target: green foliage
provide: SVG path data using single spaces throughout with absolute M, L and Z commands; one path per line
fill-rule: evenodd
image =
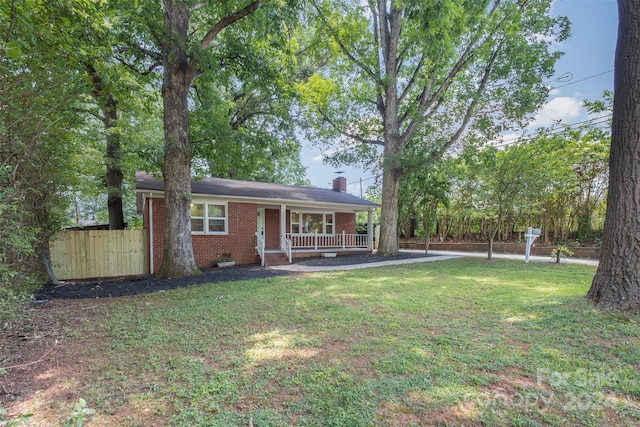
M 524 123 L 547 97 L 548 88 L 543 79 L 550 77 L 560 53 L 552 51 L 550 40 L 560 41 L 568 37 L 568 20 L 550 16 L 551 0 L 531 2 L 505 1 L 467 1 L 361 2 L 350 0 L 327 0 L 315 2 L 312 17 L 314 36 L 325 51 L 335 53 L 324 69 L 298 87 L 302 93 L 310 131 L 309 140 L 338 146 L 328 160 L 333 163 L 357 164 L 382 169 L 383 191 L 380 252 L 384 254 L 397 253 L 398 187 L 402 176 L 438 159 L 467 132 L 491 136 Z
M 567 247 L 563 245 L 557 245 L 553 250 L 551 253 L 551 258 L 557 262 L 559 263 L 560 261 L 561 256 L 569 257 L 573 255 L 574 253 Z
M 0 8 L 0 30 L 2 41 L 7 44 L 13 42 L 20 43 L 22 55 L 0 56 L 0 147 L 0 244 L 0 273 L 3 287 L 10 287 L 18 292 L 29 289 L 34 281 L 38 280 L 41 269 L 40 255 L 52 234 L 59 230 L 66 220 L 65 215 L 69 192 L 74 182 L 74 157 L 80 148 L 74 132 L 81 123 L 74 108 L 80 83 L 65 55 L 73 45 L 73 40 L 58 28 L 71 29 L 83 23 L 84 1 L 71 1 L 64 9 L 45 3 L 28 1 L 24 2 L 4 2 Z
M 16 418 L 12 419 L 6 419 L 7 412 L 5 408 L 0 407 L 0 422 L 4 422 L 3 427 L 15 427 L 23 425 L 29 425 L 30 419 L 34 416 L 31 414 L 21 415 Z
M 64 427 L 82 427 L 87 419 L 87 416 L 95 414 L 95 410 L 87 407 L 87 403 L 83 398 L 79 398 L 77 402 L 75 403 L 73 412 L 70 414 L 70 418 L 64 423 Z
M 292 112 L 297 96 L 293 88 L 298 70 L 298 45 L 295 36 L 297 28 L 284 20 L 279 23 L 280 32 L 273 22 L 268 23 L 262 19 L 265 13 L 278 13 L 277 11 L 259 10 L 250 22 L 240 21 L 220 34 L 216 48 L 201 58 L 212 66 L 195 81 L 194 101 L 195 107 L 190 114 L 191 138 L 194 144 L 195 169 L 199 175 L 295 184 L 304 184 L 304 170 L 300 161 L 300 144 L 297 139 Z
M 26 224 L 25 212 L 21 212 L 20 207 L 21 196 L 10 185 L 13 167 L 8 165 L 0 169 L 0 183 L 2 184 L 0 192 L 0 282 L 4 287 L 15 281 L 20 274 L 19 260 L 32 254 L 34 245 L 37 239 L 37 229 Z
M 29 291 L 23 290 L 15 290 L 4 286 L 0 286 L 0 330 L 3 330 L 25 315 L 24 306 L 29 300 L 33 299 L 33 295 Z M 33 287 L 34 283 L 30 285 Z
M 407 225 L 412 219 L 421 222 L 422 229 L 420 234 L 426 238 L 432 231 L 432 226 L 435 222 L 438 206 L 448 206 L 452 183 L 451 178 L 453 163 L 450 159 L 442 159 L 432 164 L 428 164 L 415 168 L 401 179 L 399 197 L 399 229 L 407 236 Z
M 565 18 L 550 18 L 549 12 L 550 1 L 540 1 L 523 6 L 511 1 L 500 3 L 494 11 L 486 2 L 464 1 L 396 3 L 388 11 L 377 10 L 377 3 L 364 4 L 351 1 L 323 1 L 316 4 L 316 12 L 311 17 L 316 37 L 325 41 L 324 50 L 337 53 L 335 59 L 327 64 L 327 69 L 317 73 L 298 86 L 316 137 L 343 138 L 336 159 L 347 161 L 355 160 L 358 156 L 349 156 L 347 152 L 359 152 L 361 144 L 391 144 L 384 135 L 383 124 L 391 124 L 385 113 L 397 114 L 401 154 L 405 171 L 431 157 L 441 155 L 443 148 L 448 147 L 468 111 L 475 119 L 470 125 L 487 132 L 500 126 L 509 127 L 530 113 L 546 99 L 547 91 L 541 78 L 553 73 L 553 65 L 559 54 L 549 51 L 549 42 L 539 34 L 562 40 L 568 36 L 568 24 Z M 376 25 L 392 15 L 403 21 L 397 38 L 383 42 Z M 385 99 L 388 86 L 392 86 L 399 100 Z M 478 86 L 486 69 L 489 73 L 485 86 Z M 397 68 L 391 69 L 382 60 L 397 61 Z M 390 49 L 398 54 L 393 59 Z M 399 110 L 393 110 L 395 101 Z
M 565 127 L 550 129 L 541 129 L 534 135 L 511 140 L 500 146 L 487 145 L 480 137 L 466 138 L 464 151 L 452 161 L 454 165 L 449 176 L 452 181 L 449 207 L 441 207 L 438 212 L 438 222 L 443 230 L 443 237 L 450 235 L 467 238 L 481 235 L 485 240 L 495 231 L 500 238 L 513 239 L 528 226 L 543 227 L 542 241 L 571 240 L 586 243 L 597 241 L 597 230 L 602 228 L 605 209 L 608 173 L 609 129 L 601 124 L 586 125 L 578 127 Z M 606 94 L 601 104 L 607 105 Z

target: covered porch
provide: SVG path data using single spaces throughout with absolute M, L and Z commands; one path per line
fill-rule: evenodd
M 258 220 L 256 236 L 256 250 L 263 266 L 269 254 L 282 254 L 288 263 L 292 263 L 294 258 L 326 253 L 335 253 L 356 252 L 361 253 L 372 252 L 374 248 L 373 217 L 373 207 L 352 206 L 349 210 L 344 205 L 338 206 L 327 205 L 322 207 L 315 206 L 284 205 L 276 206 L 258 206 Z M 357 212 L 367 212 L 367 234 L 356 234 L 356 216 Z

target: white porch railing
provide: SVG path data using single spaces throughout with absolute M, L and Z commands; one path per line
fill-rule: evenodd
M 265 266 L 265 241 L 264 236 L 259 233 L 256 233 L 257 244 L 256 245 L 256 249 L 260 258 L 261 262 L 261 266 Z
M 369 249 L 368 235 L 358 234 L 347 234 L 343 232 L 342 234 L 329 235 L 315 234 L 291 234 L 289 233 L 281 235 L 281 240 L 280 251 L 285 254 L 290 264 L 292 261 L 292 253 L 298 250 L 325 250 Z M 266 243 L 263 235 L 256 233 L 256 249 L 260 258 L 262 267 L 265 263 Z
M 331 235 L 315 234 L 286 234 L 285 238 L 290 240 L 293 250 L 300 249 L 348 249 L 357 248 L 368 249 L 368 236 L 364 234 L 348 234 L 344 233 Z
M 290 264 L 292 263 L 292 241 L 288 238 L 286 234 L 281 235 L 281 247 L 283 251 L 287 257 Z

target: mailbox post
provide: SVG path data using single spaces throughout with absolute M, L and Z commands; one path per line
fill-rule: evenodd
M 530 253 L 530 249 L 535 239 L 541 235 L 541 229 L 537 228 L 528 227 L 527 232 L 525 235 L 526 241 L 525 259 L 525 263 L 529 263 Z

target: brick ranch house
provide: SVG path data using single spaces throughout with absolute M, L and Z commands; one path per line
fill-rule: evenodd
M 333 189 L 316 188 L 215 178 L 191 182 L 191 230 L 194 254 L 197 265 L 201 268 L 213 267 L 219 259 L 231 256 L 236 264 L 271 264 L 292 262 L 292 258 L 314 256 L 324 253 L 334 254 L 371 252 L 373 248 L 372 211 L 380 205 L 346 193 L 346 178 L 340 177 L 333 180 Z M 149 271 L 156 272 L 162 263 L 165 219 L 164 182 L 144 172 L 136 172 L 136 190 L 139 212 L 143 213 L 143 224 L 149 246 Z M 368 235 L 356 234 L 356 212 L 368 212 Z

